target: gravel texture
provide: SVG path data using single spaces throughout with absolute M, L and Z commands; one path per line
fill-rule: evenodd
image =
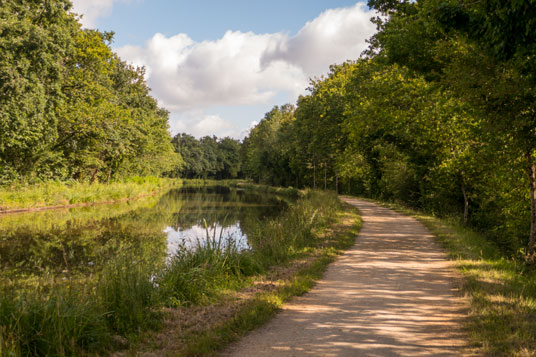
M 330 266 L 323 277 L 309 293 L 291 300 L 273 320 L 246 336 L 223 352 L 224 356 L 439 356 L 461 355 L 467 343 L 461 325 L 467 314 L 468 303 L 457 291 L 461 280 L 454 272 L 453 266 L 427 229 L 414 219 L 366 201 L 345 197 L 345 201 L 355 206 L 360 210 L 364 223 L 355 245 Z

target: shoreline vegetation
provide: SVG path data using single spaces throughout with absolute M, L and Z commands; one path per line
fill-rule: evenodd
M 70 182 L 61 182 L 51 181 L 38 184 L 28 185 L 20 183 L 0 187 L 0 215 L 14 213 L 82 207 L 86 206 L 116 203 L 134 199 L 138 199 L 154 195 L 166 189 L 173 187 L 179 187 L 183 185 L 199 185 L 222 184 L 237 188 L 250 189 L 292 198 L 299 198 L 300 190 L 291 187 L 285 188 L 254 184 L 241 180 L 217 180 L 164 178 L 150 177 L 135 177 L 112 183 L 91 183 L 74 181 Z
M 32 185 L 16 184 L 0 187 L 0 214 L 63 208 L 79 207 L 90 205 L 113 203 L 150 196 L 165 189 L 182 184 L 181 179 L 150 177 L 134 177 L 120 181 L 109 183 L 91 183 L 74 181 L 70 182 L 60 182 L 50 181 Z
M 371 200 L 386 207 L 415 218 L 427 227 L 444 249 L 450 260 L 454 261 L 458 273 L 464 278 L 460 293 L 470 300 L 470 308 L 465 325 L 469 338 L 469 345 L 468 355 L 507 356 L 531 356 L 536 354 L 536 283 L 536 270 L 534 266 L 526 264 L 522 252 L 516 257 L 505 257 L 500 247 L 482 233 L 477 232 L 461 223 L 459 218 L 439 218 L 423 212 L 412 209 L 400 204 Z
M 0 287 L 0 354 L 15 355 L 82 355 L 135 353 L 149 349 L 188 355 L 196 355 L 218 350 L 244 333 L 259 325 L 273 315 L 283 301 L 293 295 L 302 294 L 310 288 L 326 266 L 342 249 L 351 245 L 357 233 L 359 219 L 356 211 L 342 205 L 334 193 L 313 191 L 300 192 L 294 189 L 267 189 L 283 195 L 299 196 L 280 217 L 259 223 L 256 233 L 248 238 L 253 249 L 243 250 L 232 244 L 220 245 L 217 238 L 207 236 L 206 243 L 200 244 L 193 250 L 180 250 L 166 263 L 157 263 L 125 248 L 118 250 L 117 255 L 90 279 L 70 279 L 57 281 L 52 277 L 45 276 L 30 286 L 18 286 L 16 282 L 9 282 Z M 197 319 L 203 311 L 211 318 L 195 329 Z M 242 185 L 243 189 L 260 190 L 250 185 Z

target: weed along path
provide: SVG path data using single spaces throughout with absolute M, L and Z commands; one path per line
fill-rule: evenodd
M 227 356 L 445 356 L 462 354 L 466 343 L 461 326 L 469 305 L 457 293 L 457 278 L 451 264 L 426 228 L 415 220 L 369 202 L 350 198 L 343 199 L 360 210 L 364 224 L 355 245 L 330 266 L 324 276 L 310 292 L 289 302 L 276 317 L 263 327 L 254 331 L 222 353 Z

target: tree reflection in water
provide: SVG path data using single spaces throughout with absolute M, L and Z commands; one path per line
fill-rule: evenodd
M 263 195 L 223 186 L 198 186 L 173 189 L 161 196 L 116 204 L 6 215 L 0 221 L 0 266 L 2 270 L 2 280 L 16 280 L 20 278 L 50 274 L 56 277 L 90 274 L 100 269 L 112 257 L 122 250 L 129 249 L 147 260 L 162 261 L 179 249 L 191 249 L 209 242 L 221 244 L 235 244 L 241 249 L 248 249 L 247 233 L 258 228 L 259 222 L 275 216 L 285 207 L 285 202 L 272 195 Z

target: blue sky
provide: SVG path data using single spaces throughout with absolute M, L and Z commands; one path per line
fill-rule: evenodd
M 370 24 L 369 18 L 374 15 L 365 4 L 347 0 L 316 1 L 294 0 L 249 1 L 243 0 L 200 0 L 196 1 L 148 0 L 74 0 L 74 11 L 83 14 L 83 26 L 115 32 L 114 49 L 127 62 L 148 68 L 146 79 L 160 105 L 170 110 L 170 128 L 173 134 L 186 132 L 198 137 L 206 135 L 229 136 L 240 138 L 275 105 L 294 103 L 299 95 L 304 93 L 310 78 L 327 73 L 330 64 L 357 58 L 366 46 L 365 39 L 374 33 L 374 25 Z

